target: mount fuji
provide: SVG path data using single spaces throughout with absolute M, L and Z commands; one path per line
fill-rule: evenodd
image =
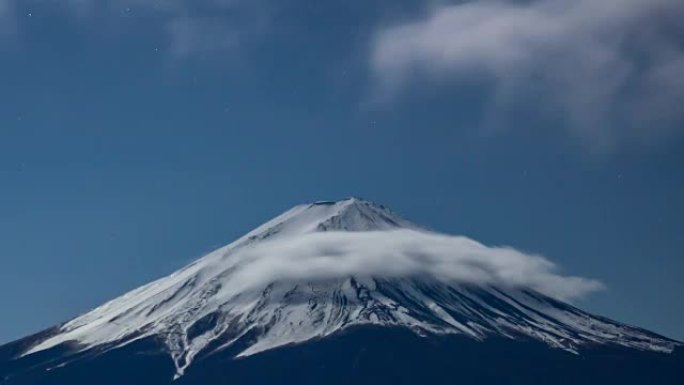
M 631 383 L 684 384 L 684 352 L 681 343 L 654 333 L 582 311 L 568 302 L 601 286 L 597 280 L 560 275 L 555 265 L 541 256 L 529 255 L 508 247 L 490 247 L 470 239 L 435 233 L 412 223 L 383 206 L 362 199 L 352 198 L 334 202 L 323 201 L 294 207 L 224 247 L 219 248 L 170 275 L 133 290 L 67 322 L 0 347 L 0 385 L 101 384 L 395 384 L 433 383 L 438 384 Z

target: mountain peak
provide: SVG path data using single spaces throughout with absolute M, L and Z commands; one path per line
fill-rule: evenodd
M 382 205 L 356 197 L 351 197 L 335 202 L 316 202 L 309 207 L 314 207 L 324 205 L 333 208 L 333 215 L 320 222 L 317 227 L 317 231 L 361 231 L 388 230 L 402 228 L 417 228 L 417 226 L 404 219 L 389 209 Z
M 385 206 L 371 201 L 356 197 L 350 197 L 337 201 L 317 201 L 312 203 L 297 205 L 253 230 L 238 240 L 237 244 L 283 236 L 294 235 L 325 231 L 369 231 L 403 229 L 412 229 L 417 230 L 421 227 L 403 218 Z

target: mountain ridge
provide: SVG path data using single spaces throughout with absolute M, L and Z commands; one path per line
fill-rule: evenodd
M 384 277 L 371 274 L 344 274 L 307 279 L 275 279 L 264 286 L 249 287 L 237 278 L 246 265 L 252 263 L 260 247 L 278 242 L 279 247 L 266 249 L 268 253 L 282 253 L 294 242 L 318 242 L 324 233 L 336 237 L 344 233 L 342 247 L 389 233 L 391 237 L 380 238 L 380 248 L 390 249 L 403 240 L 414 237 L 422 243 L 442 240 L 383 206 L 356 197 L 335 202 L 323 201 L 296 206 L 262 225 L 233 242 L 212 252 L 170 275 L 133 290 L 95 309 L 33 338 L 19 353 L 19 359 L 28 359 L 59 347 L 66 347 L 68 354 L 51 367 L 70 364 L 73 357 L 122 349 L 141 340 L 153 338 L 161 342 L 174 363 L 176 380 L 184 375 L 197 357 L 234 351 L 233 358 L 244 358 L 278 348 L 323 339 L 353 327 L 377 326 L 403 328 L 419 335 L 459 335 L 478 341 L 499 338 L 514 340 L 533 340 L 576 355 L 588 347 L 599 345 L 665 353 L 672 353 L 681 343 L 647 331 L 591 314 L 529 288 L 467 282 L 456 285 L 429 277 Z M 326 263 L 344 258 L 343 252 L 324 244 L 323 249 L 316 249 L 315 264 Z M 409 243 L 408 253 L 427 264 L 423 250 Z M 471 240 L 460 240 L 447 246 L 464 244 L 476 251 L 483 246 Z M 294 266 L 293 270 L 303 269 L 309 261 L 294 259 L 302 266 Z M 274 269 L 268 264 L 283 259 L 277 255 L 266 261 L 267 268 Z M 478 272 L 480 260 L 473 258 Z M 393 269 L 391 262 L 385 269 Z

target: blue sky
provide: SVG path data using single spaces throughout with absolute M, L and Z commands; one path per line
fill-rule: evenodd
M 675 0 L 578 1 L 571 4 L 559 0 L 513 1 L 294 1 L 286 3 L 267 0 L 70 1 L 0 0 L 0 303 L 3 309 L 0 342 L 7 342 L 69 318 L 141 284 L 168 273 L 217 246 L 223 245 L 297 203 L 356 195 L 383 203 L 411 220 L 446 233 L 463 234 L 490 245 L 507 245 L 546 256 L 560 265 L 566 273 L 600 279 L 607 288 L 578 302 L 588 310 L 684 340 L 683 272 L 684 192 L 684 32 L 680 22 L 684 8 Z

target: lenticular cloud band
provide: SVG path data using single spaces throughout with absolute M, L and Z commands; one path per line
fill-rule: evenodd
M 242 250 L 232 257 L 239 262 L 231 283 L 236 285 L 258 287 L 279 280 L 312 280 L 336 278 L 351 276 L 363 276 L 383 278 L 402 278 L 409 277 L 433 279 L 455 284 L 490 285 L 531 289 L 562 300 L 574 299 L 601 288 L 601 283 L 595 280 L 578 277 L 558 275 L 555 264 L 540 256 L 526 254 L 509 247 L 489 247 L 465 237 L 441 235 L 410 230 L 358 232 L 327 232 L 307 234 L 291 238 L 284 238 L 260 243 Z

